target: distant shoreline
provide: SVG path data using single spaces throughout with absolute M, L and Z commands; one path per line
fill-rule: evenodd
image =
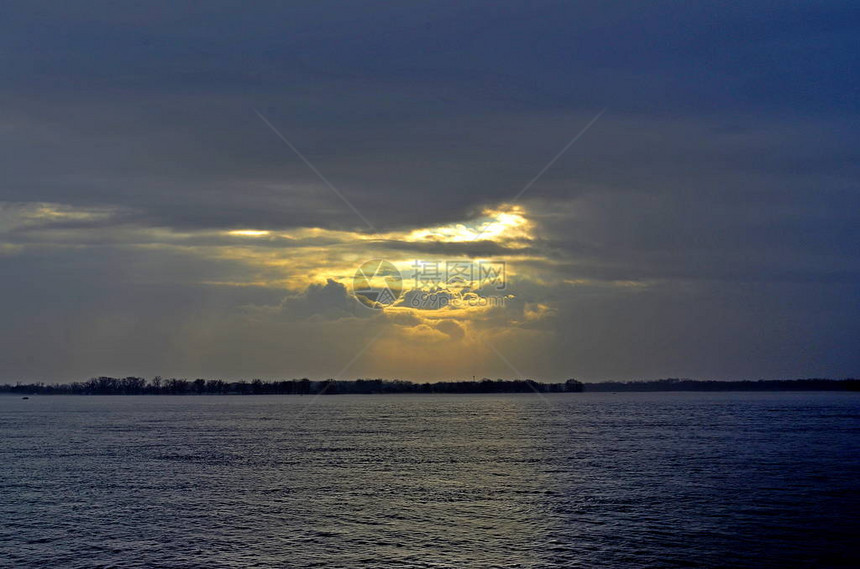
M 427 383 L 419 383 L 397 380 L 365 379 L 338 381 L 332 380 L 230 381 L 197 379 L 193 380 L 157 377 L 150 380 L 137 377 L 116 378 L 100 377 L 85 381 L 61 384 L 23 383 L 0 385 L 0 394 L 41 395 L 326 395 L 349 394 L 469 394 L 515 393 L 647 392 L 747 392 L 810 391 L 853 392 L 860 391 L 860 379 L 819 379 L 717 381 L 713 380 L 671 379 L 618 382 L 582 382 L 572 379 L 561 382 L 539 382 L 531 380 L 491 380 Z

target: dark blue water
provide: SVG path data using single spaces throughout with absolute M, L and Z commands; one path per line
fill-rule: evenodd
M 857 565 L 860 462 L 860 394 L 672 394 L 480 395 L 476 396 L 170 397 L 0 397 L 0 565 L 7 567 L 630 567 L 846 567 Z

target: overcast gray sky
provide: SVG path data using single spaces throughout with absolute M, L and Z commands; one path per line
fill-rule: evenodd
M 213 377 L 381 377 L 423 380 L 526 376 L 541 379 L 845 377 L 860 374 L 860 221 L 858 107 L 860 11 L 854 2 L 627 2 L 511 1 L 202 3 L 38 2 L 5 2 L 0 33 L 0 381 L 67 381 L 98 375 Z M 430 310 L 399 303 L 383 310 L 368 309 L 351 296 L 355 268 L 377 257 L 405 267 L 417 260 L 506 262 L 505 306 Z M 334 186 L 344 201 L 261 120 L 258 112 Z M 561 156 L 557 154 L 605 108 L 605 112 Z

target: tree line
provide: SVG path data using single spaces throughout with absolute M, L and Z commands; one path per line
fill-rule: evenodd
M 619 382 L 615 381 L 584 384 L 584 390 L 592 392 L 645 392 L 678 391 L 712 392 L 721 391 L 860 391 L 860 380 L 854 379 L 843 379 L 839 380 L 822 378 L 768 380 L 748 380 L 726 381 L 668 378 L 659 380 Z
M 0 393 L 35 394 L 114 395 L 257 395 L 267 394 L 306 395 L 412 393 L 439 394 L 522 393 L 634 392 L 681 391 L 860 391 L 860 379 L 816 379 L 737 381 L 708 381 L 672 378 L 648 381 L 608 382 L 585 383 L 572 379 L 555 383 L 538 382 L 530 379 L 517 380 L 485 379 L 478 381 L 454 381 L 434 383 L 417 383 L 403 380 L 359 379 L 346 381 L 301 379 L 266 381 L 260 379 L 233 381 L 213 379 L 181 379 L 156 377 L 149 380 L 139 377 L 98 377 L 84 381 L 61 384 L 23 383 L 0 385 Z
M 92 378 L 86 381 L 61 384 L 29 383 L 18 383 L 14 385 L 0 385 L 0 392 L 30 394 L 133 395 L 232 395 L 286 394 L 290 395 L 403 393 L 523 393 L 534 392 L 545 393 L 582 391 L 582 383 L 572 379 L 562 383 L 543 383 L 530 380 L 491 380 L 431 383 L 415 383 L 401 380 L 363 379 L 344 381 L 327 380 L 313 381 L 306 378 L 289 380 L 264 381 L 260 379 L 235 381 L 165 378 L 158 376 L 150 380 L 138 377 L 115 378 L 111 377 Z

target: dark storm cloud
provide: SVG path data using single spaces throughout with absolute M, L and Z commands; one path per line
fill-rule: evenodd
M 367 0 L 360 2 L 209 2 L 198 9 L 172 2 L 6 2 L 0 22 L 0 170 L 0 200 L 8 204 L 0 221 L 0 266 L 19 329 L 31 330 L 25 319 L 51 295 L 56 311 L 84 331 L 83 314 L 99 315 L 96 299 L 78 311 L 78 299 L 108 282 L 126 291 L 142 314 L 172 311 L 149 295 L 133 296 L 128 274 L 166 287 L 175 282 L 181 298 L 202 281 L 247 278 L 248 264 L 224 259 L 204 261 L 181 249 L 109 250 L 112 245 L 158 245 L 184 234 L 183 247 L 233 245 L 222 233 L 232 229 L 288 230 L 303 226 L 369 232 L 365 224 L 257 117 L 258 108 L 379 231 L 402 231 L 467 220 L 513 197 L 604 107 L 609 111 L 523 195 L 522 202 L 540 232 L 528 249 L 510 250 L 497 243 L 410 243 L 389 239 L 368 246 L 420 254 L 529 257 L 515 262 L 569 281 L 661 283 L 632 299 L 618 287 L 596 285 L 601 300 L 591 309 L 566 288 L 524 286 L 527 300 L 553 299 L 569 320 L 557 326 L 559 343 L 581 340 L 587 328 L 627 330 L 628 315 L 664 309 L 683 322 L 683 311 L 669 308 L 672 295 L 694 284 L 702 315 L 734 314 L 716 336 L 727 339 L 750 323 L 741 314 L 760 305 L 761 316 L 790 324 L 753 358 L 760 368 L 806 334 L 798 314 L 809 316 L 826 345 L 817 353 L 855 372 L 859 362 L 840 348 L 857 341 L 856 329 L 820 316 L 838 309 L 855 316 L 860 279 L 857 104 L 860 10 L 851 2 L 650 3 L 535 1 L 397 3 Z M 22 223 L 27 204 L 46 203 L 107 215 Z M 578 352 L 582 366 L 598 377 L 602 351 L 623 350 L 628 335 L 599 334 L 608 347 Z M 322 237 L 254 241 L 258 248 L 325 246 L 337 241 Z M 670 347 L 651 347 L 657 370 L 671 368 Z M 702 355 L 705 341 L 686 355 L 718 373 L 721 364 Z M 560 346 L 545 364 L 555 371 L 573 366 Z M 246 303 L 224 292 L 222 311 Z M 633 356 L 613 373 L 635 373 Z M 269 292 L 259 292 L 261 304 L 277 306 Z M 728 351 L 741 358 L 745 338 Z M 722 297 L 724 286 L 740 292 Z M 97 255 L 75 247 L 98 247 Z
M 446 255 L 454 258 L 467 257 L 471 258 L 480 257 L 496 257 L 500 256 L 511 257 L 518 257 L 535 253 L 535 249 L 527 248 L 512 248 L 490 241 L 462 242 L 411 242 L 391 240 L 380 240 L 369 244 L 371 248 L 376 248 L 388 251 L 401 251 L 419 255 Z
M 785 3 L 761 1 L 728 6 L 721 2 L 654 2 L 635 7 L 619 2 L 517 1 L 486 3 L 449 1 L 398 3 L 378 1 L 257 2 L 254 11 L 237 2 L 209 2 L 203 10 L 171 2 L 136 4 L 93 2 L 64 5 L 48 2 L 7 3 L 4 35 L 6 47 L 28 52 L 9 64 L 11 75 L 21 82 L 81 89 L 94 85 L 188 91 L 225 86 L 241 87 L 244 93 L 265 86 L 304 84 L 300 89 L 308 93 L 331 77 L 376 84 L 383 92 L 386 82 L 412 82 L 440 95 L 453 84 L 464 83 L 487 99 L 510 105 L 585 103 L 615 106 L 637 98 L 645 109 L 705 108 L 784 104 L 855 107 L 850 88 L 856 88 L 857 9 L 851 2 Z M 325 114 L 347 120 L 353 111 L 373 116 L 383 107 L 346 104 Z M 456 96 L 429 109 L 448 115 Z M 393 119 L 415 113 L 416 107 L 390 109 Z M 471 100 L 471 107 L 482 107 L 485 101 Z
M 329 278 L 325 284 L 312 284 L 302 293 L 287 296 L 281 303 L 281 308 L 287 317 L 300 320 L 310 318 L 336 319 L 350 317 L 367 317 L 375 315 L 372 310 L 367 309 L 353 298 L 348 291 L 346 286 Z
M 620 4 L 551 2 L 445 3 L 326 2 L 257 4 L 253 10 L 230 3 L 211 3 L 201 12 L 169 3 L 125 6 L 102 2 L 68 5 L 29 2 L 8 5 L 2 36 L 8 136 L 4 145 L 10 198 L 122 204 L 143 208 L 152 223 L 226 227 L 255 223 L 270 227 L 298 224 L 362 225 L 250 112 L 257 105 L 379 227 L 455 217 L 479 204 L 513 196 L 594 112 L 608 105 L 620 126 L 605 143 L 620 146 L 611 162 L 595 157 L 593 137 L 549 175 L 574 177 L 584 184 L 626 183 L 647 159 L 654 182 L 704 166 L 769 170 L 788 177 L 794 174 L 790 155 L 776 153 L 763 163 L 752 156 L 711 156 L 681 163 L 677 144 L 663 144 L 652 121 L 702 120 L 714 128 L 756 130 L 748 114 L 762 112 L 776 122 L 812 115 L 839 121 L 843 112 L 855 112 L 857 16 L 850 4 L 781 7 L 767 1 L 729 8 L 719 3 L 681 4 L 667 1 L 631 8 Z M 587 155 L 588 172 L 566 168 Z M 640 144 L 619 142 L 633 134 Z

